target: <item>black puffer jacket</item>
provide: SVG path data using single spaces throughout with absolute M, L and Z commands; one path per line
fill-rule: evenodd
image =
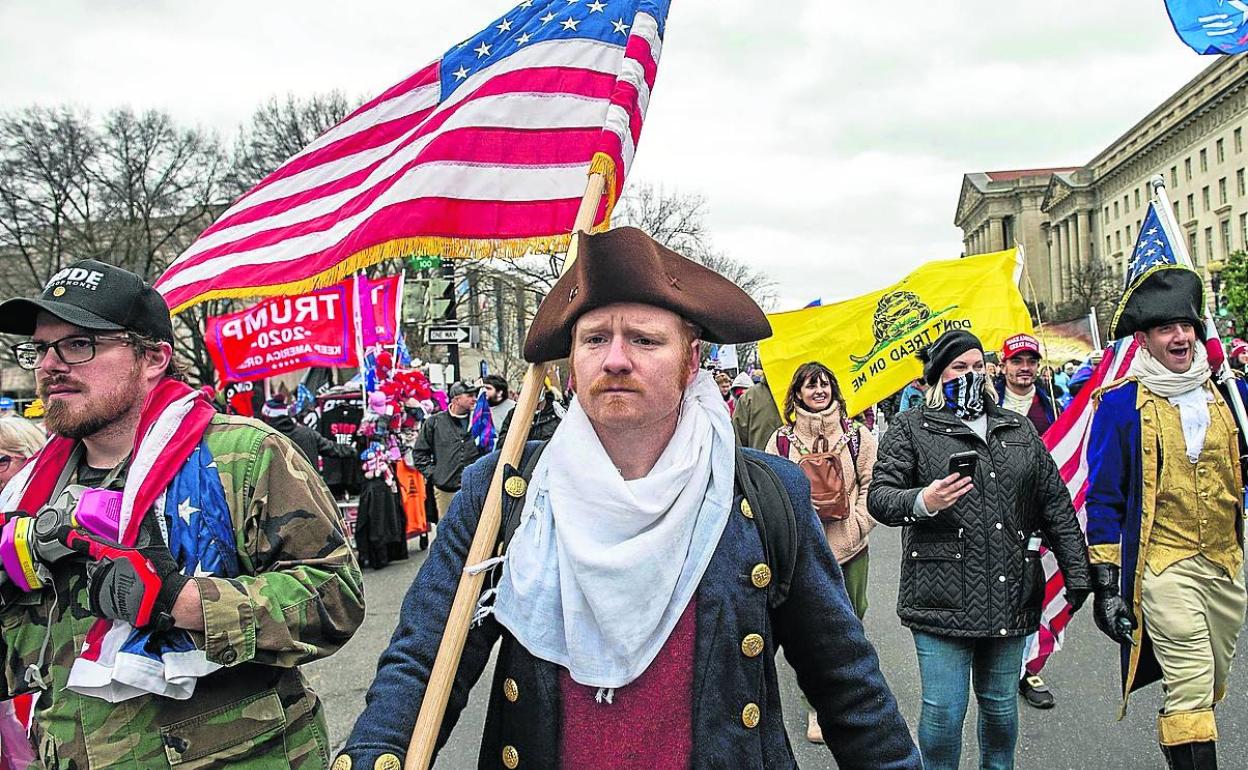
M 882 524 L 903 527 L 903 554 L 897 612 L 905 626 L 935 634 L 962 637 L 1003 637 L 1025 635 L 1038 629 L 1045 580 L 1039 558 L 1027 553 L 1027 541 L 1036 532 L 1054 553 L 1069 588 L 1090 589 L 1087 548 L 1069 496 L 1055 464 L 1028 419 L 989 404 L 987 443 L 949 410 L 915 409 L 899 414 L 882 439 L 868 495 L 868 512 Z M 979 457 L 972 490 L 949 508 L 929 518 L 915 518 L 914 503 L 924 486 L 947 475 L 950 455 L 974 449 Z

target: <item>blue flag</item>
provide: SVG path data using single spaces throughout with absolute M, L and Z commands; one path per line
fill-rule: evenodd
M 477 446 L 483 450 L 490 451 L 494 448 L 495 429 L 492 423 L 492 415 L 484 389 L 479 394 L 470 419 L 470 432 Z
M 1150 202 L 1148 210 L 1140 226 L 1140 232 L 1127 267 L 1124 288 L 1130 287 L 1151 269 L 1159 265 L 1174 265 L 1178 263 L 1170 235 L 1163 225 L 1157 209 L 1157 202 Z
M 1248 0 L 1166 0 L 1166 6 L 1173 27 L 1184 43 L 1200 54 L 1236 54 L 1248 50 Z
M 396 356 L 395 354 L 396 365 L 401 368 L 410 368 L 412 364 L 412 358 L 406 343 L 405 335 L 400 330 L 397 336 L 396 347 Z

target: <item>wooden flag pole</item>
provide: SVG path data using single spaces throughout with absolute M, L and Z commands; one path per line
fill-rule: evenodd
M 466 569 L 461 576 L 406 754 L 404 770 L 426 770 L 430 766 L 438 735 L 471 622 L 487 572 L 471 575 Z M 502 448 L 465 565 L 480 564 L 493 555 L 502 516 L 502 486 L 505 466 L 518 467 L 542 390 L 547 368 L 545 362 L 529 366 L 524 376 L 518 401 L 512 412 L 512 422 Z M 572 230 L 572 234 L 563 268 L 565 272 L 576 258 L 576 234 L 591 228 L 605 190 L 605 176 L 591 173 Z

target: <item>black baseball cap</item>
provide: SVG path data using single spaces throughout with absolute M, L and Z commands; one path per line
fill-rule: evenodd
M 162 295 L 136 274 L 122 268 L 91 259 L 83 259 L 53 274 L 38 299 L 12 298 L 0 304 L 0 332 L 31 336 L 35 329 L 38 312 L 42 310 L 68 323 L 93 331 L 129 331 L 173 344 L 172 323 L 169 308 Z

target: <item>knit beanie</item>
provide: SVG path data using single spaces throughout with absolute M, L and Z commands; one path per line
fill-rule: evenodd
M 923 363 L 923 379 L 930 386 L 937 384 L 943 371 L 950 363 L 969 350 L 977 349 L 983 352 L 983 347 L 980 341 L 975 335 L 963 330 L 951 330 L 944 333 L 917 355 Z

